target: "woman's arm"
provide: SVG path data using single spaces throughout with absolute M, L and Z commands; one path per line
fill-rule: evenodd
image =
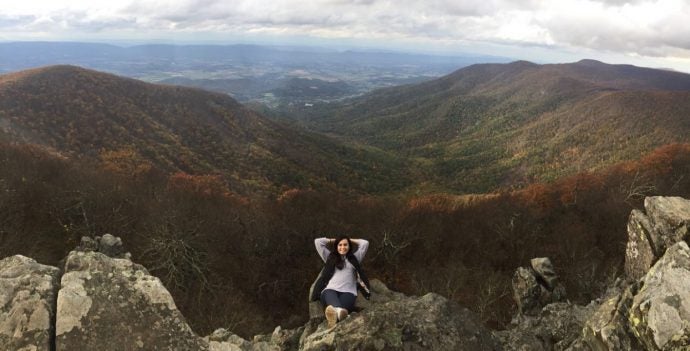
M 350 239 L 350 241 L 358 246 L 358 249 L 353 253 L 357 259 L 360 263 L 364 257 L 368 249 L 369 243 L 367 240 L 363 239 Z
M 324 238 L 319 238 L 315 239 L 315 246 L 318 253 L 325 263 L 327 259 L 331 252 L 328 248 L 329 244 L 333 239 L 331 239 L 323 237 Z

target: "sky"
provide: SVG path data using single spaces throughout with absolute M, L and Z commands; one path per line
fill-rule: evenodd
M 690 2 L 683 0 L 452 0 L 218 0 L 71 0 L 0 0 L 0 41 L 77 41 L 127 43 L 161 42 L 187 44 L 224 44 L 247 43 L 281 45 L 314 45 L 338 48 L 362 48 L 427 53 L 495 55 L 538 62 L 573 62 L 585 58 L 597 59 L 610 63 L 624 63 L 690 72 Z

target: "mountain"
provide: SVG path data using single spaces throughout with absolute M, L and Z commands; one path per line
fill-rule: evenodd
M 340 188 L 371 192 L 391 190 L 404 185 L 408 178 L 403 163 L 379 151 L 345 146 L 322 136 L 293 129 L 267 119 L 243 106 L 227 95 L 190 88 L 156 85 L 72 66 L 52 66 L 0 76 L 0 140 L 39 144 L 69 156 L 97 160 L 107 153 L 130 149 L 165 172 L 209 173 L 220 174 L 229 182 L 233 190 L 242 193 L 254 191 L 275 192 L 286 187 Z
M 415 159 L 420 167 L 427 170 L 427 178 L 454 192 L 486 192 L 501 186 L 512 186 L 553 179 L 583 170 L 591 170 L 622 160 L 633 159 L 655 147 L 673 142 L 687 141 L 690 129 L 690 75 L 627 65 L 611 65 L 592 60 L 583 60 L 575 63 L 539 65 L 523 61 L 506 64 L 482 64 L 470 66 L 438 79 L 418 84 L 382 89 L 344 103 L 333 103 L 318 109 L 291 111 L 291 116 L 312 129 L 394 152 Z

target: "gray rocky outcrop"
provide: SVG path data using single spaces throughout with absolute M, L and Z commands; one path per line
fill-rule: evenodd
M 645 212 L 632 210 L 627 226 L 628 234 L 625 263 L 625 279 L 619 279 L 606 293 L 603 297 L 583 306 L 560 303 L 540 304 L 541 292 L 549 288 L 549 274 L 540 273 L 541 267 L 547 267 L 546 272 L 554 270 L 547 264 L 543 266 L 543 260 L 531 260 L 531 267 L 518 267 L 513 280 L 514 296 L 520 312 L 507 330 L 496 332 L 507 350 L 590 350 L 597 351 L 632 350 L 690 350 L 690 251 L 687 244 L 690 221 L 690 201 L 675 197 L 650 197 L 645 199 Z M 568 331 L 559 334 L 558 330 Z
M 357 299 L 357 311 L 328 330 L 319 301 L 310 304 L 310 319 L 304 326 L 293 329 L 276 328 L 272 333 L 246 340 L 222 328 L 202 339 L 188 326 L 165 287 L 143 267 L 132 262 L 120 239 L 109 234 L 94 238 L 84 237 L 78 248 L 65 259 L 62 278 L 58 268 L 42 265 L 24 256 L 13 256 L 0 261 L 0 349 L 17 350 L 204 350 L 225 351 L 400 350 L 518 350 L 606 351 L 621 350 L 690 350 L 690 249 L 687 244 L 690 221 L 690 201 L 679 198 L 652 197 L 645 199 L 645 212 L 633 210 L 628 221 L 628 242 L 626 248 L 625 279 L 620 279 L 600 298 L 585 306 L 576 305 L 565 300 L 565 290 L 548 258 L 533 258 L 527 267 L 518 267 L 513 279 L 513 293 L 519 312 L 506 330 L 493 332 L 486 329 L 470 311 L 436 294 L 409 296 L 389 290 L 378 280 L 371 280 L 372 300 Z
M 634 281 L 643 277 L 656 260 L 658 256 L 657 249 L 654 245 L 652 238 L 658 236 L 649 218 L 642 212 L 638 210 L 633 210 L 630 215 L 627 226 L 628 240 L 626 245 L 625 268 L 624 266 L 626 276 L 629 280 Z
M 151 276 L 143 266 L 133 263 L 129 260 L 109 257 L 99 252 L 72 251 L 67 258 L 57 301 L 56 334 L 56 346 L 57 351 L 81 350 L 200 350 L 208 348 L 207 344 L 193 332 L 177 309 L 171 296 L 158 278 Z
M 506 351 L 548 351 L 566 351 L 587 350 L 582 344 L 581 335 L 583 325 L 592 314 L 596 306 L 592 304 L 585 306 L 564 302 L 557 302 L 545 306 L 534 316 L 517 316 L 511 323 L 506 330 L 494 332 L 500 339 Z
M 633 209 L 628 222 L 628 241 L 626 246 L 625 271 L 628 285 L 620 288 L 618 292 L 607 296 L 587 323 L 583 331 L 583 340 L 594 351 L 623 350 L 690 350 L 690 325 L 688 321 L 690 316 L 690 258 L 686 243 L 690 218 L 690 201 L 676 197 L 647 197 L 644 202 L 646 213 Z
M 553 290 L 557 287 L 558 281 L 558 276 L 555 272 L 553 265 L 548 257 L 541 257 L 539 258 L 534 258 L 530 260 L 530 264 L 536 276 L 548 290 Z
M 478 320 L 472 312 L 439 295 L 432 293 L 419 297 L 412 297 L 387 293 L 384 285 L 379 282 L 372 284 L 372 300 L 377 294 L 382 300 L 387 294 L 391 299 L 370 302 L 369 306 L 359 313 L 354 313 L 345 320 L 337 324 L 333 330 L 327 329 L 326 323 L 307 325 L 301 339 L 300 350 L 306 351 L 327 350 L 496 350 L 503 350 L 499 340 L 486 328 Z
M 49 350 L 52 342 L 53 329 L 53 322 L 55 314 L 55 302 L 58 288 L 59 272 L 57 268 L 40 264 L 34 260 L 20 255 L 16 255 L 0 260 L 0 350 Z
M 625 271 L 629 281 L 636 281 L 646 274 L 647 270 L 663 255 L 667 248 L 682 240 L 687 240 L 690 226 L 690 200 L 678 197 L 667 197 L 656 196 L 645 198 L 644 205 L 647 214 L 637 210 L 632 211 L 628 225 L 628 242 L 626 248 Z
M 645 209 L 653 224 L 658 239 L 655 243 L 657 255 L 662 255 L 665 250 L 681 240 L 687 239 L 690 223 L 690 200 L 679 197 L 669 197 L 655 196 L 645 198 L 644 204 Z
M 541 258 L 535 258 L 530 261 L 530 267 L 519 267 L 514 274 L 512 281 L 512 285 L 513 297 L 518 308 L 518 313 L 522 315 L 537 315 L 542 308 L 550 303 L 564 301 L 566 297 L 563 285 L 559 282 L 558 277 L 554 270 L 551 261 L 547 258 L 543 257 Z
M 690 249 L 685 241 L 680 241 L 669 248 L 665 254 L 650 270 L 643 280 L 643 285 L 638 294 L 634 295 L 629 316 L 630 328 L 647 350 L 690 350 Z
M 151 276 L 144 267 L 132 262 L 124 252 L 120 238 L 105 235 L 99 238 L 84 237 L 77 250 L 70 252 L 64 263 L 64 273 L 59 279 L 59 268 L 40 265 L 30 259 L 20 256 L 10 257 L 0 262 L 0 295 L 3 305 L 0 327 L 0 341 L 3 349 L 22 350 L 202 350 L 225 351 L 334 350 L 428 350 L 502 350 L 499 341 L 470 311 L 436 294 L 414 297 L 391 291 L 380 281 L 372 280 L 372 300 L 358 299 L 359 313 L 354 313 L 331 330 L 327 328 L 322 312 L 315 314 L 304 326 L 294 329 L 276 328 L 271 334 L 254 336 L 253 340 L 246 340 L 223 328 L 202 339 L 188 326 L 169 293 L 158 278 Z
M 124 252 L 122 240 L 118 237 L 114 236 L 111 234 L 105 234 L 102 236 L 97 236 L 93 238 L 85 236 L 81 238 L 81 242 L 75 251 L 94 252 L 99 252 L 109 257 L 118 258 L 131 258 L 131 254 Z
M 592 351 L 623 350 L 641 350 L 641 347 L 631 332 L 627 322 L 632 299 L 637 290 L 637 285 L 631 285 L 626 287 L 615 287 L 609 290 L 606 295 L 601 301 L 597 309 L 586 322 L 582 332 L 582 337 L 583 341 Z

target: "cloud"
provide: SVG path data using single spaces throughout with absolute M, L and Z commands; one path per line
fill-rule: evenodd
M 36 20 L 36 16 L 30 15 L 22 15 L 18 16 L 8 15 L 4 15 L 0 14 L 0 28 L 11 29 L 21 27 Z
M 625 6 L 617 8 L 607 7 L 600 3 L 592 2 L 576 11 L 570 12 L 566 14 L 559 11 L 550 13 L 542 19 L 537 21 L 539 25 L 546 29 L 555 42 L 579 47 L 612 52 L 617 52 L 647 56 L 664 56 L 673 51 L 674 55 L 684 52 L 683 56 L 690 57 L 690 24 L 688 20 L 690 16 L 690 7 L 681 1 L 659 1 L 641 3 L 636 6 Z
M 544 0 L 328 0 L 181 0 L 135 0 L 121 1 L 73 0 L 66 3 L 58 1 L 35 0 L 26 2 L 7 1 L 0 16 L 0 30 L 10 34 L 12 29 L 23 32 L 38 31 L 59 35 L 94 33 L 151 33 L 173 37 L 179 33 L 215 33 L 219 35 L 267 34 L 325 38 L 377 39 L 386 41 L 405 40 L 433 43 L 496 43 L 502 45 L 576 48 L 645 56 L 690 55 L 690 7 L 682 0 L 562 0 L 557 2 Z
M 592 0 L 595 2 L 604 4 L 608 6 L 615 6 L 634 5 L 639 4 L 649 0 Z

